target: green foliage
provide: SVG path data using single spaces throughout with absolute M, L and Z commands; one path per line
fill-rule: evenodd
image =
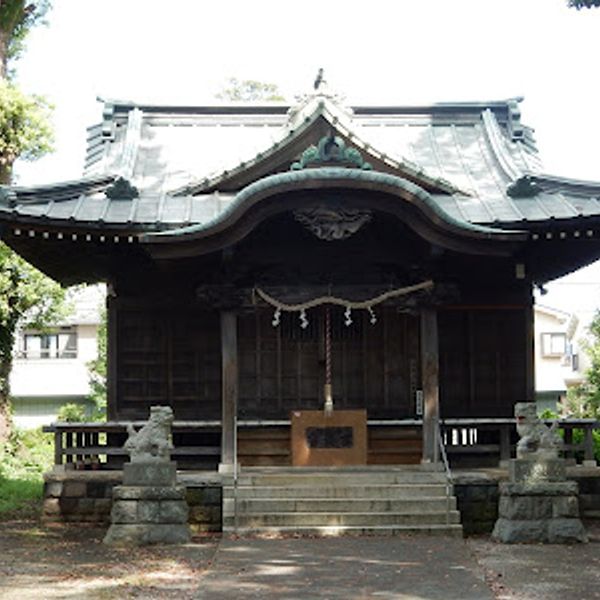
M 13 351 L 16 331 L 19 324 L 25 327 L 40 329 L 49 324 L 58 322 L 64 318 L 70 309 L 69 305 L 65 302 L 65 292 L 58 284 L 44 275 L 25 261 L 0 241 L 0 440 L 9 426 L 8 416 L 9 392 L 9 376 L 12 365 Z
M 284 101 L 285 99 L 276 84 L 262 82 L 254 80 L 241 80 L 233 77 L 228 79 L 226 86 L 218 93 L 216 97 L 223 100 L 232 101 L 256 102 L 259 101 Z
M 600 7 L 600 0 L 568 0 L 568 6 L 571 8 L 575 8 L 579 10 L 583 8 L 589 8 Z
M 95 410 L 92 419 L 102 421 L 106 420 L 107 392 L 107 312 L 104 306 L 101 311 L 101 321 L 97 333 L 97 358 L 87 363 L 91 392 L 89 398 L 94 402 Z
M 11 359 L 14 342 L 14 336 L 17 323 L 30 328 L 43 329 L 47 324 L 59 322 L 68 314 L 70 307 L 65 301 L 65 291 L 55 282 L 33 267 L 0 241 L 0 361 Z
M 564 412 L 571 416 L 581 418 L 600 418 L 600 310 L 596 314 L 589 328 L 590 338 L 584 349 L 590 358 L 590 365 L 585 374 L 585 380 L 580 384 L 571 388 L 567 392 L 567 397 L 564 408 Z
M 86 415 L 85 408 L 79 404 L 73 403 L 67 403 L 62 405 L 58 412 L 57 417 L 57 421 L 68 422 L 86 422 Z
M 550 409 L 544 409 L 539 415 L 540 419 L 545 420 L 549 420 L 558 419 L 559 415 L 555 412 Z
M 51 0 L 38 0 L 34 2 L 25 0 L 0 0 L 0 32 L 6 41 L 5 46 L 2 50 L 2 61 L 5 69 L 8 61 L 19 59 L 23 51 L 25 39 L 33 27 L 44 22 L 44 18 L 51 6 Z
M 0 518 L 10 516 L 33 516 L 39 513 L 38 502 L 42 499 L 43 487 L 43 481 L 42 474 L 51 468 L 53 461 L 53 442 L 51 436 L 43 433 L 40 429 L 23 431 L 17 430 L 13 431 L 6 442 L 0 446 Z
M 52 150 L 53 134 L 50 124 L 50 117 L 51 107 L 41 96 L 26 96 L 10 82 L 0 80 L 0 183 L 9 183 L 11 167 L 17 158 L 32 160 L 37 158 Z
M 600 431 L 596 430 L 592 432 L 594 452 L 594 456 L 597 462 L 600 463 Z M 573 432 L 572 440 L 574 444 L 582 444 L 584 441 L 584 431 L 581 429 L 574 429 Z M 577 451 L 575 457 L 580 464 L 583 461 L 584 457 L 583 451 Z

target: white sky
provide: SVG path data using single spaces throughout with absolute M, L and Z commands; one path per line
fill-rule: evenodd
M 411 104 L 425 102 L 503 99 L 522 94 L 523 123 L 533 126 L 547 172 L 577 178 L 600 180 L 600 84 L 596 74 L 600 47 L 600 9 L 577 11 L 566 7 L 567 0 L 310 0 L 297 2 L 281 0 L 55 0 L 48 27 L 35 29 L 29 40 L 27 53 L 17 65 L 19 82 L 27 91 L 44 94 L 55 104 L 56 154 L 17 169 L 18 182 L 23 185 L 79 178 L 82 168 L 86 127 L 100 120 L 98 97 L 181 103 L 209 102 L 229 76 L 277 83 L 288 98 L 310 90 L 318 68 L 323 67 L 330 86 L 346 96 L 348 104 L 373 103 Z M 596 267 L 575 286 L 553 285 L 543 302 L 567 310 L 590 310 L 600 304 L 600 267 Z M 554 302 L 554 287 L 561 291 Z

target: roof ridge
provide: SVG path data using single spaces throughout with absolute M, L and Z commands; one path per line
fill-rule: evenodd
M 484 134 L 490 145 L 494 158 L 506 176 L 513 181 L 521 177 L 524 173 L 516 164 L 513 158 L 507 150 L 505 140 L 500 131 L 498 122 L 493 112 L 488 108 L 482 112 L 482 118 Z

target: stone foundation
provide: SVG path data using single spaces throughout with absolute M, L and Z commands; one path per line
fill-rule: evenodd
M 82 523 L 105 526 L 110 523 L 113 487 L 122 483 L 122 471 L 69 471 L 59 470 L 45 474 L 44 501 L 42 520 L 45 524 Z M 506 472 L 499 469 L 485 471 L 454 472 L 454 488 L 465 535 L 491 533 L 498 516 L 499 480 L 506 477 Z M 189 523 L 193 533 L 222 531 L 222 491 L 219 475 L 215 472 L 205 472 L 201 476 L 179 473 L 179 484 L 186 486 L 186 500 L 189 507 Z M 567 476 L 579 483 L 579 498 L 580 514 L 587 518 L 600 518 L 600 468 L 567 467 Z
M 185 487 L 177 484 L 177 466 L 175 462 L 161 460 L 153 462 L 141 460 L 123 465 L 123 486 L 114 486 L 113 491 L 113 505 L 111 511 L 111 525 L 104 539 L 104 544 L 126 544 L 141 545 L 159 543 L 173 544 L 189 542 L 191 533 L 188 523 L 188 506 L 185 500 Z
M 500 484 L 499 517 L 492 534 L 494 540 L 506 543 L 538 542 L 543 543 L 571 543 L 588 541 L 579 516 L 578 487 L 575 482 L 568 481 L 564 482 L 545 482 L 534 484 L 504 482 Z
M 499 516 L 492 533 L 492 539 L 504 543 L 564 543 L 587 542 L 587 537 L 580 518 L 578 484 L 574 481 L 567 481 L 565 460 L 539 452 L 527 452 L 525 456 L 510 460 L 509 471 L 510 482 L 501 482 L 500 487 Z
M 41 518 L 44 525 L 53 525 L 75 523 L 105 526 L 110 525 L 110 515 L 113 503 L 113 487 L 123 485 L 123 471 L 79 471 L 57 470 L 44 475 L 44 498 Z M 193 477 L 195 481 L 190 481 L 186 475 L 181 483 L 185 488 L 185 498 L 189 508 L 189 525 L 193 533 L 220 532 L 222 528 L 221 523 L 222 498 L 221 485 L 216 476 L 208 473 L 204 478 Z
M 110 514 L 112 506 L 112 497 L 113 487 L 122 483 L 122 472 L 93 472 L 55 471 L 44 475 L 44 497 L 41 520 L 43 524 L 49 525 L 64 523 L 86 523 L 98 525 L 104 525 L 110 523 Z
M 498 517 L 498 501 L 499 493 L 497 480 L 487 477 L 473 475 L 455 477 L 454 490 L 457 501 L 457 507 L 461 514 L 461 520 L 463 527 L 464 535 L 485 534 L 491 533 Z

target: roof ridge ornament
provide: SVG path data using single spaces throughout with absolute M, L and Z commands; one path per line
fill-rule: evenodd
M 290 167 L 291 170 L 299 170 L 312 167 L 343 166 L 350 168 L 356 168 L 364 170 L 372 170 L 371 164 L 365 161 L 361 153 L 355 147 L 347 147 L 345 141 L 339 136 L 330 133 L 319 140 L 317 146 L 312 145 L 305 149 L 302 154 L 299 161 L 292 163 Z
M 323 68 L 319 68 L 318 72 L 312 85 L 313 89 L 306 93 L 295 95 L 296 106 L 292 106 L 288 112 L 290 119 L 313 103 L 318 103 L 322 104 L 326 100 L 335 104 L 340 110 L 351 113 L 349 107 L 344 106 L 345 95 L 333 90 L 325 78 Z
M 113 200 L 131 200 L 138 197 L 139 193 L 138 189 L 134 186 L 126 179 L 122 177 L 118 177 L 113 183 L 106 188 L 105 193 L 106 197 Z
M 514 198 L 530 198 L 535 196 L 543 190 L 532 175 L 523 175 L 507 187 L 506 192 L 509 197 Z

